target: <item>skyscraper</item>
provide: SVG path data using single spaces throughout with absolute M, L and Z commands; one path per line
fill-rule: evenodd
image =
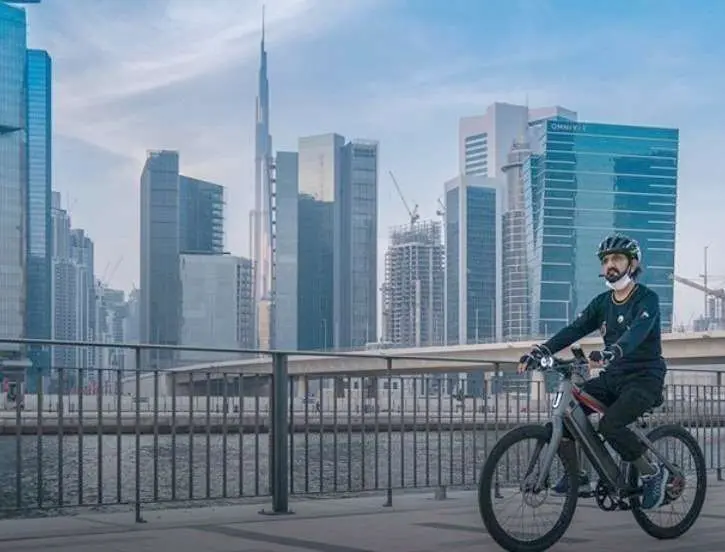
M 377 252 L 378 190 L 378 145 L 376 141 L 354 140 L 346 144 L 343 151 L 342 179 L 336 204 L 337 244 L 335 254 L 338 261 L 335 274 L 336 298 L 334 318 L 336 331 L 335 342 L 337 348 L 360 348 L 371 342 L 378 342 L 377 325 Z
M 385 257 L 385 282 L 383 286 L 383 309 L 384 341 L 399 346 L 417 347 L 442 345 L 444 336 L 444 255 L 440 223 L 427 221 L 393 228 L 390 233 L 390 242 Z
M 264 348 L 270 346 L 271 331 L 274 324 L 274 316 L 272 300 L 273 268 L 272 242 L 273 238 L 272 227 L 273 196 L 271 172 L 273 156 L 269 117 L 269 84 L 267 74 L 267 53 L 265 49 L 264 18 L 262 24 L 262 36 L 260 46 L 260 65 L 258 77 L 258 91 L 256 103 L 255 146 L 255 189 L 254 193 L 255 203 L 254 210 L 251 214 L 251 250 L 254 266 L 255 300 L 257 304 L 255 317 L 260 346 Z
M 531 322 L 533 332 L 542 336 L 551 335 L 572 320 L 603 287 L 598 275 L 600 269 L 596 253 L 597 245 L 606 234 L 617 231 L 630 235 L 639 241 L 643 252 L 644 271 L 641 280 L 659 293 L 663 330 L 670 330 L 672 322 L 673 283 L 669 276 L 674 272 L 679 131 L 675 129 L 550 120 L 532 126 L 530 141 L 533 153 L 524 165 L 527 239 L 531 290 Z
M 179 218 L 180 250 L 185 253 L 199 253 L 220 254 L 224 253 L 224 187 L 213 183 L 181 175 L 179 179 Z
M 51 202 L 52 185 L 51 180 L 52 104 L 51 60 L 47 52 L 40 50 L 27 50 L 27 118 L 28 178 L 26 190 L 27 224 L 26 261 L 27 276 L 26 325 L 26 337 L 36 339 L 50 339 L 52 327 L 52 245 Z M 48 371 L 50 365 L 49 351 L 39 348 L 28 353 L 36 370 Z M 33 391 L 38 378 L 32 374 L 27 381 L 28 390 Z
M 502 167 L 506 182 L 507 207 L 503 215 L 502 229 L 502 338 L 506 341 L 521 341 L 529 338 L 529 305 L 530 301 L 528 280 L 529 272 L 526 255 L 526 225 L 524 191 L 522 169 L 525 161 L 530 153 L 528 143 L 515 142 L 508 156 L 508 163 Z
M 336 199 L 341 183 L 343 137 L 335 133 L 299 138 L 298 171 L 299 202 L 298 210 L 298 347 L 302 350 L 322 350 L 335 348 L 335 300 L 341 291 L 340 287 L 335 288 L 336 271 L 340 270 L 341 264 L 336 254 L 344 239 L 338 224 Z
M 496 102 L 490 105 L 483 115 L 464 117 L 459 121 L 459 172 L 463 175 L 495 178 L 504 185 L 497 190 L 498 216 L 498 237 L 502 254 L 501 262 L 497 264 L 497 280 L 501 284 L 496 286 L 497 322 L 496 338 L 517 339 L 525 337 L 528 332 L 528 305 L 527 301 L 511 299 L 524 293 L 528 282 L 528 274 L 523 274 L 525 259 L 522 250 L 524 215 L 521 209 L 522 189 L 519 164 L 524 154 L 520 152 L 512 153 L 512 148 L 519 148 L 526 138 L 529 125 L 551 118 L 576 120 L 578 113 L 559 106 L 544 107 L 531 109 L 527 106 Z M 455 283 L 447 284 L 455 287 Z
M 577 113 L 559 106 L 530 109 L 526 106 L 496 102 L 488 107 L 485 114 L 460 118 L 459 126 L 459 173 L 467 175 L 497 177 L 501 175 L 501 170 L 507 163 L 507 157 L 514 141 L 524 138 L 529 123 L 545 119 L 559 117 L 576 120 Z
M 110 288 L 97 279 L 96 286 L 95 308 L 96 328 L 94 333 L 96 342 L 112 344 L 128 343 L 124 325 L 128 315 L 128 310 L 124 291 Z M 96 351 L 95 367 L 115 370 L 124 368 L 127 349 L 105 347 Z M 107 372 L 102 375 L 103 382 L 112 380 L 114 375 Z
M 500 279 L 501 239 L 500 218 L 502 200 L 500 192 L 502 185 L 501 180 L 477 176 L 462 176 L 445 183 L 446 278 L 446 331 L 447 345 L 495 341 L 499 338 L 500 318 Z
M 299 218 L 299 204 L 298 169 L 299 157 L 297 152 L 277 152 L 275 167 L 275 216 L 276 242 L 274 263 L 276 273 L 274 294 L 275 302 L 275 311 L 284 315 L 274 317 L 273 335 L 275 348 L 282 350 L 298 350 L 298 279 L 299 275 L 298 258 L 298 249 L 300 245 Z
M 80 341 L 93 341 L 96 318 L 93 242 L 88 238 L 82 229 L 72 229 L 69 213 L 61 207 L 61 195 L 57 192 L 52 192 L 51 213 L 53 249 L 53 259 L 52 300 L 53 304 L 52 335 L 53 340 Z M 87 369 L 95 366 L 95 351 L 79 347 L 58 346 L 53 348 L 53 364 L 54 368 Z M 71 384 L 76 381 L 72 371 L 65 375 L 64 385 Z
M 149 151 L 141 178 L 141 256 L 140 323 L 139 332 L 142 343 L 179 345 L 182 319 L 182 293 L 180 275 L 180 254 L 187 253 L 202 256 L 218 256 L 224 254 L 224 188 L 213 183 L 179 174 L 179 152 L 170 150 Z M 172 350 L 150 350 L 147 361 L 149 368 L 167 368 L 174 364 L 178 355 Z
M 88 342 L 95 340 L 96 321 L 94 263 L 94 243 L 86 234 L 84 229 L 70 229 L 70 256 L 76 268 L 76 302 L 75 307 L 78 317 L 77 340 Z M 92 368 L 95 364 L 95 347 L 80 349 L 79 368 Z
M 26 139 L 27 132 L 26 75 L 26 20 L 24 11 L 0 2 L 0 273 L 2 277 L 0 288 L 0 338 L 23 338 L 26 326 L 26 227 L 25 223 L 27 170 Z M 0 345 L 0 349 L 19 350 L 17 345 Z
M 299 347 L 350 349 L 363 346 L 377 337 L 377 142 L 353 141 L 346 143 L 343 136 L 335 133 L 301 138 L 299 142 L 298 178 L 300 198 L 298 209 L 298 280 Z
M 179 197 L 179 156 L 177 151 L 149 151 L 141 177 L 140 220 L 141 224 L 140 265 L 141 272 L 140 337 L 143 343 L 178 345 L 181 301 L 179 269 L 180 241 L 179 220 L 180 216 Z M 152 350 L 149 354 L 149 368 L 164 368 L 173 365 L 175 356 L 172 351 Z

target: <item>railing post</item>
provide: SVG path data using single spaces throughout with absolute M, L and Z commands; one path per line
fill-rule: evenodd
M 717 422 L 718 430 L 718 437 L 720 437 L 721 428 L 722 426 L 722 408 L 720 400 L 722 386 L 723 384 L 723 372 L 718 370 L 716 377 L 717 390 L 718 418 Z M 722 463 L 721 446 L 722 439 L 718 438 L 717 445 L 717 453 L 718 459 L 716 471 L 716 475 L 717 481 L 723 481 L 723 468 L 721 464 Z M 714 414 L 712 418 L 715 418 Z M 713 406 L 714 408 L 714 401 Z
M 134 346 L 135 366 L 135 462 L 135 523 L 146 523 L 142 517 L 141 512 L 141 455 L 140 451 L 141 441 L 141 367 L 142 347 Z
M 494 365 L 494 376 L 497 386 L 496 390 L 495 409 L 495 425 L 496 431 L 495 440 L 498 441 L 498 432 L 500 417 L 498 395 L 501 389 L 502 383 L 501 379 L 497 379 L 499 378 L 500 365 L 497 361 Z M 500 490 L 500 484 L 498 472 L 496 472 L 494 487 L 494 494 L 495 498 L 500 499 L 504 498 Z M 507 413 L 506 424 L 508 424 L 508 411 Z
M 288 377 L 287 354 L 274 352 L 271 357 L 273 362 L 271 402 L 270 439 L 271 445 L 270 465 L 272 489 L 272 508 L 270 512 L 263 510 L 259 513 L 275 515 L 292 513 L 289 509 L 288 464 L 288 440 L 289 426 L 287 405 L 288 397 Z
M 392 377 L 393 359 L 389 356 L 386 360 L 386 367 L 388 386 L 388 394 L 387 407 L 388 411 L 387 428 L 388 437 L 387 441 L 387 479 L 386 500 L 382 507 L 392 507 L 393 503 L 392 482 L 392 394 L 393 386 Z M 400 437 L 402 444 L 403 435 L 401 427 Z M 401 394 L 402 397 L 402 389 Z

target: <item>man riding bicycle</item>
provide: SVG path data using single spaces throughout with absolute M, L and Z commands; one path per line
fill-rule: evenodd
M 624 460 L 633 464 L 641 476 L 643 493 L 642 508 L 647 509 L 661 507 L 670 473 L 663 465 L 652 465 L 644 455 L 645 449 L 636 436 L 627 426 L 661 402 L 666 368 L 662 355 L 659 298 L 655 292 L 636 281 L 641 269 L 642 254 L 638 242 L 624 235 L 616 234 L 607 237 L 600 243 L 597 254 L 601 263 L 601 274 L 610 290 L 596 296 L 575 320 L 544 343 L 536 346 L 520 359 L 519 372 L 534 368 L 543 357 L 555 354 L 598 329 L 603 337 L 605 346 L 603 350 L 590 352 L 589 358 L 590 368 L 606 367 L 598 376 L 585 382 L 580 388 L 606 406 L 608 410 L 599 422 L 599 432 Z M 570 435 L 562 441 L 562 446 L 575 446 Z

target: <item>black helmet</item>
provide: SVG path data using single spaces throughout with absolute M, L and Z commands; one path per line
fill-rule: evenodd
M 605 238 L 599 245 L 597 254 L 601 262 L 608 255 L 617 253 L 626 255 L 631 260 L 636 260 L 641 261 L 641 250 L 637 241 L 623 234 L 613 234 Z

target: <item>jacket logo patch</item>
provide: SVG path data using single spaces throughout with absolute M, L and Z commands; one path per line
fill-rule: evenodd
M 620 324 L 622 324 L 624 320 L 624 319 L 623 315 L 620 314 L 617 319 L 617 322 Z
M 641 315 L 639 316 L 643 319 L 645 319 L 649 318 L 650 315 L 649 314 L 647 311 L 643 311 Z

